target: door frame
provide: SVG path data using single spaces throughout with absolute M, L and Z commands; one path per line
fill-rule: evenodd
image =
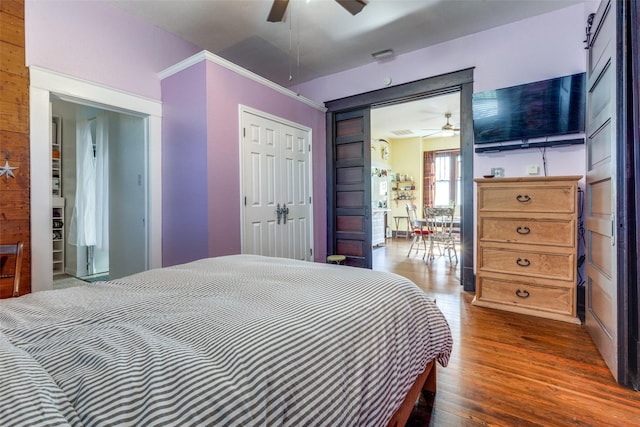
M 640 109 L 640 84 L 637 72 L 640 68 L 638 57 L 640 39 L 636 30 L 640 24 L 640 3 L 634 2 L 617 1 L 612 3 L 616 22 L 615 27 L 617 42 L 616 56 L 617 95 L 618 99 L 615 112 L 618 116 L 616 146 L 616 184 L 617 188 L 616 221 L 617 258 L 618 338 L 618 382 L 636 389 L 640 389 L 640 310 L 639 306 L 640 280 L 640 262 L 638 258 L 640 247 L 640 224 L 636 221 L 640 218 L 639 205 L 637 197 L 640 181 L 640 150 L 638 146 L 640 134 L 638 130 Z
M 332 131 L 336 114 L 360 108 L 369 109 L 373 106 L 392 105 L 453 92 L 460 92 L 460 125 L 461 133 L 460 144 L 462 176 L 461 232 L 462 237 L 460 254 L 461 274 L 461 283 L 465 291 L 475 292 L 474 257 L 474 227 L 473 162 L 474 158 L 473 141 L 472 99 L 473 89 L 473 67 L 403 84 L 326 102 L 327 113 L 327 215 L 329 219 L 327 225 L 328 245 L 335 238 L 335 226 L 331 220 L 335 208 L 330 202 L 333 198 L 335 187 L 332 177 L 334 158 L 335 135 Z M 328 253 L 332 248 L 328 246 Z
M 263 111 L 240 104 L 239 107 L 239 133 L 240 138 L 239 161 L 240 204 L 241 220 L 240 238 L 241 246 L 241 253 L 245 253 L 244 243 L 245 233 L 245 205 L 244 178 L 244 154 L 245 146 L 243 129 L 245 128 L 244 118 L 244 114 L 247 113 L 255 115 L 271 121 L 295 128 L 307 133 L 309 146 L 307 156 L 308 163 L 307 192 L 310 198 L 309 207 L 308 223 L 309 245 L 312 251 L 314 247 L 314 229 L 313 206 L 313 155 L 312 151 L 313 143 L 313 133 L 311 128 L 274 115 Z M 312 261 L 316 255 L 312 253 L 306 256 L 307 260 Z
M 158 268 L 162 266 L 162 219 L 161 126 L 162 106 L 161 102 L 65 75 L 34 66 L 30 66 L 30 160 L 31 164 L 30 173 L 31 242 L 32 256 L 31 269 L 32 291 L 40 291 L 53 289 L 50 215 L 52 206 L 50 133 L 51 123 L 50 99 L 52 94 L 72 102 L 99 107 L 104 109 L 144 117 L 147 136 L 146 146 L 147 190 L 147 268 Z M 46 163 L 47 167 L 35 167 Z
M 636 193 L 640 187 L 640 147 L 638 143 L 640 139 L 640 76 L 640 35 L 638 31 L 633 31 L 633 27 L 637 29 L 640 24 L 640 1 L 629 4 L 628 17 L 628 26 L 625 33 L 628 43 L 622 62 L 629 62 L 626 68 L 630 73 L 625 75 L 624 79 L 627 92 L 626 119 L 625 117 L 627 145 L 631 175 L 628 179 L 628 187 L 624 197 L 628 199 L 627 222 L 635 225 L 627 235 L 628 237 L 635 230 L 635 242 L 630 238 L 626 274 L 628 278 L 628 282 L 624 304 L 630 308 L 622 331 L 626 333 L 628 345 L 627 358 L 625 363 L 627 374 L 628 383 L 637 390 L 640 389 L 640 315 L 639 311 L 640 303 L 640 202 L 637 198 Z

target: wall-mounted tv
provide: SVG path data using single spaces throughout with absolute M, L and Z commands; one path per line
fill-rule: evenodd
M 585 112 L 585 72 L 572 75 L 473 94 L 473 120 L 475 144 L 481 144 L 523 140 L 584 132 Z

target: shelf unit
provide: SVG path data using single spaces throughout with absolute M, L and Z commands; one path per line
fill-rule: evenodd
M 408 180 L 395 180 L 391 182 L 392 190 L 392 199 L 396 202 L 396 206 L 399 201 L 405 201 L 410 202 L 416 199 L 415 193 L 416 187 L 414 181 Z
M 64 274 L 65 258 L 65 237 L 64 218 L 65 212 L 64 204 L 65 202 L 63 198 L 59 197 L 53 197 L 52 218 L 52 243 L 53 275 Z
M 62 182 L 61 178 L 62 174 L 62 127 L 62 121 L 60 116 L 52 116 L 51 139 L 51 179 L 52 195 L 59 197 L 62 195 Z
M 65 201 L 62 195 L 62 118 L 59 116 L 52 116 L 51 135 L 51 180 L 52 202 L 52 270 L 54 276 L 65 273 L 65 205 Z

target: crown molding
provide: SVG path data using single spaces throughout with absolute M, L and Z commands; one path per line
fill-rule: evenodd
M 322 112 L 326 112 L 326 107 L 277 84 L 221 57 L 205 50 L 195 54 L 188 58 L 162 71 L 157 74 L 160 80 L 162 80 L 190 67 L 203 61 L 209 61 L 228 69 L 244 77 L 252 80 L 284 95 L 290 97 Z

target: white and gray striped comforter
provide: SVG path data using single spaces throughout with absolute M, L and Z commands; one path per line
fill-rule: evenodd
M 0 425 L 4 427 L 49 425 L 98 426 L 313 426 L 385 426 L 426 363 L 434 358 L 446 366 L 453 342 L 448 324 L 432 300 L 415 285 L 401 276 L 348 267 L 245 255 L 206 259 L 178 266 L 145 272 L 122 279 L 0 301 Z

